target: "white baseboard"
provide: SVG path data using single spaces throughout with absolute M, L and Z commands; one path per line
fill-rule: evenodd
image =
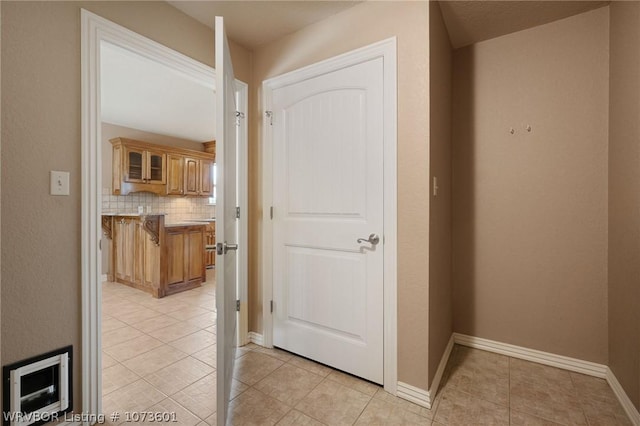
M 509 356 L 515 358 L 522 359 L 567 370 L 592 376 L 602 378 L 606 377 L 608 367 L 605 365 L 554 354 L 504 343 L 494 341 L 477 337 L 454 333 L 454 342 L 461 345 L 484 350 Z
M 434 400 L 440 385 L 441 380 L 445 369 L 450 357 L 454 344 L 454 335 L 452 334 L 443 354 L 437 370 L 436 371 L 431 387 L 428 393 L 429 394 L 430 404 Z
M 260 334 L 253 332 L 249 332 L 248 334 L 249 340 L 250 342 L 255 344 L 257 345 L 264 346 L 264 339 L 262 334 Z
M 452 335 L 446 347 L 435 374 L 431 387 L 429 391 L 401 382 L 397 382 L 397 391 L 396 396 L 403 399 L 407 400 L 416 404 L 430 409 L 435 399 L 442 377 L 450 356 L 454 343 L 454 336 Z
M 411 385 L 401 382 L 397 382 L 397 392 L 396 396 L 400 398 L 404 399 L 426 408 L 431 409 L 431 401 L 430 397 L 429 392 Z
M 102 282 L 104 282 L 108 280 L 108 278 L 107 274 L 102 274 L 101 279 Z
M 617 397 L 631 421 L 633 425 L 640 426 L 640 413 L 628 396 L 624 390 L 614 374 L 611 369 L 607 367 L 606 379 L 608 383 Z

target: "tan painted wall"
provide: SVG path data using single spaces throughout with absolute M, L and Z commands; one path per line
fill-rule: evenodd
M 452 236 L 451 219 L 451 140 L 452 50 L 438 2 L 432 1 L 430 5 L 429 24 L 430 55 L 430 157 L 431 177 L 437 177 L 438 193 L 434 198 L 431 190 L 430 217 L 429 298 L 429 384 L 430 388 L 434 376 L 452 334 L 451 265 L 451 240 Z
M 609 139 L 609 303 L 609 365 L 636 408 L 640 410 L 640 266 L 638 258 L 640 251 L 640 47 L 640 2 L 611 2 L 610 51 L 610 116 Z
M 454 51 L 453 200 L 453 271 L 454 331 L 600 363 L 607 363 L 607 169 L 609 49 L 608 8 L 603 8 L 542 26 L 494 39 Z M 532 127 L 531 134 L 523 129 L 529 123 Z M 517 131 L 513 136 L 508 132 L 511 126 Z
M 428 9 L 427 2 L 365 2 L 255 50 L 253 58 L 253 91 L 256 97 L 252 110 L 249 155 L 250 208 L 249 229 L 251 251 L 249 256 L 250 268 L 249 282 L 250 300 L 250 331 L 262 332 L 262 320 L 260 274 L 260 240 L 262 208 L 261 199 L 261 163 L 262 101 L 260 89 L 263 80 L 395 35 L 398 39 L 398 248 L 398 308 L 399 380 L 427 389 L 428 324 L 428 278 L 429 234 L 428 229 L 429 195 L 429 164 Z
M 213 66 L 213 35 L 210 29 L 163 2 L 10 2 L 2 1 L 2 10 L 2 166 L 2 246 L 1 259 L 4 282 L 2 300 L 2 361 L 8 363 L 70 344 L 74 344 L 74 409 L 81 410 L 80 343 L 81 324 L 80 277 L 80 185 L 81 119 L 80 98 L 80 7 L 85 8 L 209 65 Z M 65 170 L 71 172 L 71 195 L 67 197 L 49 197 L 49 170 Z M 251 72 L 238 65 L 238 75 Z

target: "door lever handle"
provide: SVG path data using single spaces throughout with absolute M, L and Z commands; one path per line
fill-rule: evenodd
M 362 243 L 367 242 L 375 246 L 376 245 L 379 243 L 380 239 L 378 235 L 372 233 L 372 234 L 369 235 L 368 239 L 360 238 L 357 239 L 357 243 L 361 244 Z
M 221 255 L 225 254 L 230 250 L 234 250 L 234 251 L 238 250 L 238 244 L 229 244 L 225 241 L 224 243 L 217 243 L 216 246 L 216 251 L 217 255 Z

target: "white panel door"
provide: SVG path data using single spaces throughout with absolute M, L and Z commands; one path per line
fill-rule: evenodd
M 274 345 L 377 383 L 383 382 L 383 92 L 383 58 L 378 58 L 273 90 L 273 198 L 274 206 L 273 229 L 273 247 Z M 366 241 L 372 233 L 379 243 Z
M 236 112 L 234 76 L 222 17 L 215 17 L 216 119 L 217 139 L 216 143 L 217 203 L 216 239 L 218 243 L 216 266 L 217 332 L 217 425 L 226 425 L 235 357 L 237 318 L 236 304 L 237 294 L 237 227 L 236 222 L 237 190 L 236 169 L 237 163 Z

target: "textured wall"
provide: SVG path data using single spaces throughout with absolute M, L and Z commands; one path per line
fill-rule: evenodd
M 609 8 L 602 8 L 590 12 L 460 49 L 454 52 L 453 203 L 453 275 L 454 331 L 595 362 L 607 364 L 607 193 L 609 45 Z M 532 125 L 531 133 L 524 130 L 526 125 Z
M 430 157 L 431 177 L 437 177 L 439 187 L 437 197 L 431 194 L 430 215 L 429 299 L 429 387 L 432 381 L 452 333 L 451 266 L 451 240 L 452 236 L 451 217 L 451 140 L 452 50 L 438 2 L 430 2 L 429 29 L 430 51 L 429 55 L 430 63 Z
M 261 215 L 261 164 L 262 100 L 260 91 L 263 80 L 396 35 L 398 42 L 398 314 L 399 380 L 427 389 L 428 328 L 429 190 L 429 156 L 428 15 L 429 11 L 427 2 L 365 2 L 253 51 L 253 91 L 255 95 L 251 116 L 249 156 L 250 186 L 250 269 L 249 281 L 250 307 L 250 331 L 262 332 L 262 297 L 260 279 Z
M 3 281 L 2 296 L 2 362 L 9 363 L 70 344 L 74 344 L 74 406 L 76 411 L 81 410 L 81 350 L 80 213 L 81 122 L 80 99 L 80 7 L 85 8 L 213 67 L 213 33 L 210 29 L 164 2 L 12 2 L 2 1 L 2 142 L 1 152 L 2 186 L 2 242 L 1 257 Z M 65 170 L 71 173 L 71 195 L 67 197 L 53 197 L 49 195 L 49 170 Z M 237 74 L 249 78 L 251 71 L 239 64 Z M 250 56 L 247 52 L 235 51 L 235 56 L 243 59 Z
M 609 142 L 609 366 L 636 407 L 640 411 L 640 262 L 638 258 L 640 251 L 640 17 L 640 2 L 611 2 L 610 51 L 610 117 Z

